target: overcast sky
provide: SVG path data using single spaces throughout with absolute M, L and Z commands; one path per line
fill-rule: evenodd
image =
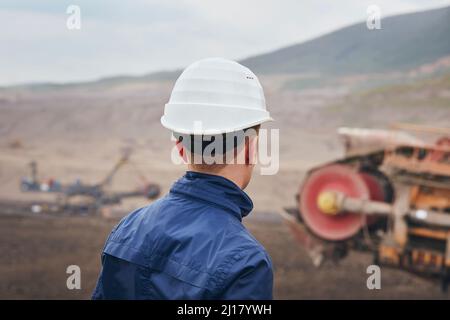
M 349 24 L 366 20 L 368 5 L 375 4 L 379 6 L 383 16 L 450 5 L 450 0 L 245 0 L 94 0 L 0 0 L 0 86 L 29 82 L 64 82 L 96 79 L 100 77 L 122 74 L 144 74 L 149 72 L 182 67 L 198 59 L 210 56 L 220 56 L 236 60 L 307 40 Z M 69 5 L 78 5 L 81 10 L 81 30 L 69 30 L 66 26 L 68 15 L 65 11 Z

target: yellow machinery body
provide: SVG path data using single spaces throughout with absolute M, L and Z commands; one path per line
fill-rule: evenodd
M 297 197 L 298 207 L 281 214 L 288 223 L 297 240 L 307 247 L 314 262 L 318 264 L 329 256 L 342 258 L 349 249 L 367 250 L 373 252 L 376 264 L 389 265 L 416 272 L 440 276 L 445 290 L 450 279 L 450 129 L 439 129 L 404 125 L 400 125 L 394 130 L 378 130 L 345 128 L 338 130 L 344 141 L 347 156 L 337 161 L 316 167 L 309 171 L 300 187 Z M 405 133 L 399 129 L 412 129 L 420 132 L 435 133 L 440 136 L 433 144 Z

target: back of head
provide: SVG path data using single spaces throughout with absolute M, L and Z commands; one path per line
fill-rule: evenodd
M 221 58 L 209 58 L 195 62 L 186 68 L 177 80 L 172 91 L 169 102 L 165 106 L 164 114 L 161 119 L 162 125 L 172 131 L 177 139 L 190 156 L 186 160 L 192 160 L 194 156 L 200 153 L 201 165 L 222 165 L 227 163 L 224 157 L 229 155 L 236 156 L 238 147 L 242 146 L 247 137 L 257 134 L 260 124 L 272 120 L 266 106 L 263 89 L 256 75 L 249 69 L 236 62 Z M 209 161 L 203 157 L 206 150 L 209 158 L 213 157 L 213 162 Z M 223 160 L 218 162 L 218 158 Z

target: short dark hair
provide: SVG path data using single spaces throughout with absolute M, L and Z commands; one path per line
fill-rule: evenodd
M 223 163 L 225 160 L 226 154 L 232 150 L 236 153 L 237 149 L 241 147 L 245 138 L 251 136 L 253 132 L 258 133 L 260 125 L 256 125 L 242 130 L 216 135 L 189 135 L 174 133 L 174 135 L 177 141 L 182 143 L 188 153 L 192 158 L 196 155 L 204 156 L 205 150 L 216 142 L 222 140 L 222 147 L 220 151 L 215 148 L 212 149 L 211 156 L 216 157 L 221 157 Z

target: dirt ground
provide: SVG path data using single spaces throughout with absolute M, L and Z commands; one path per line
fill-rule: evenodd
M 440 292 L 438 284 L 398 270 L 382 268 L 382 290 L 370 291 L 366 286 L 366 268 L 372 261 L 370 254 L 353 253 L 338 265 L 328 263 L 318 269 L 314 268 L 305 251 L 292 239 L 288 229 L 275 214 L 295 204 L 294 197 L 307 168 L 342 156 L 342 147 L 336 135 L 336 128 L 340 126 L 385 128 L 392 122 L 410 122 L 434 125 L 448 125 L 450 98 L 447 82 L 432 82 L 415 87 L 370 92 L 366 94 L 348 95 L 348 88 L 334 87 L 310 90 L 283 90 L 286 76 L 261 78 L 266 93 L 267 103 L 275 120 L 267 127 L 279 129 L 279 171 L 276 175 L 264 176 L 259 174 L 260 166 L 256 167 L 254 178 L 246 191 L 254 201 L 255 210 L 245 223 L 268 250 L 273 259 L 275 270 L 275 283 L 274 294 L 276 299 L 319 299 L 380 298 L 385 299 L 450 298 Z M 132 166 L 126 166 L 116 174 L 111 190 L 127 192 L 141 183 L 139 176 L 143 175 L 160 186 L 165 194 L 173 182 L 185 169 L 181 166 L 174 166 L 170 159 L 171 146 L 170 133 L 161 126 L 159 121 L 174 82 L 150 82 L 111 85 L 87 85 L 52 89 L 22 88 L 0 91 L 0 201 L 29 201 L 52 200 L 53 196 L 21 192 L 19 187 L 20 179 L 29 175 L 29 163 L 33 160 L 38 162 L 40 180 L 52 177 L 64 183 L 71 183 L 78 179 L 91 184 L 101 181 L 118 160 L 123 147 L 131 147 L 135 152 L 131 155 Z M 0 299 L 88 299 L 93 288 L 100 268 L 100 253 L 107 235 L 117 221 L 85 216 L 81 217 L 23 216 L 6 210 L 0 204 Z M 82 272 L 82 289 L 71 291 L 66 288 L 66 267 L 73 264 L 80 265 Z M 124 202 L 118 209 L 126 212 L 145 204 L 145 200 Z
M 106 237 L 117 221 L 94 217 L 71 217 L 31 216 L 0 214 L 0 299 L 89 299 L 95 285 L 100 266 L 100 253 Z M 305 252 L 294 242 L 285 226 L 271 213 L 253 212 L 246 222 L 247 227 L 266 248 L 273 259 L 275 272 L 274 297 L 278 299 L 350 299 L 354 298 L 369 299 L 449 299 L 450 295 L 441 293 L 436 282 L 418 277 L 398 270 L 382 268 L 382 288 L 378 290 L 368 290 L 366 286 L 366 267 L 371 264 L 371 255 L 362 253 L 353 253 L 338 265 L 329 262 L 318 269 L 314 267 Z M 68 290 L 66 286 L 67 275 L 66 268 L 70 265 L 78 265 L 81 269 L 81 290 Z

